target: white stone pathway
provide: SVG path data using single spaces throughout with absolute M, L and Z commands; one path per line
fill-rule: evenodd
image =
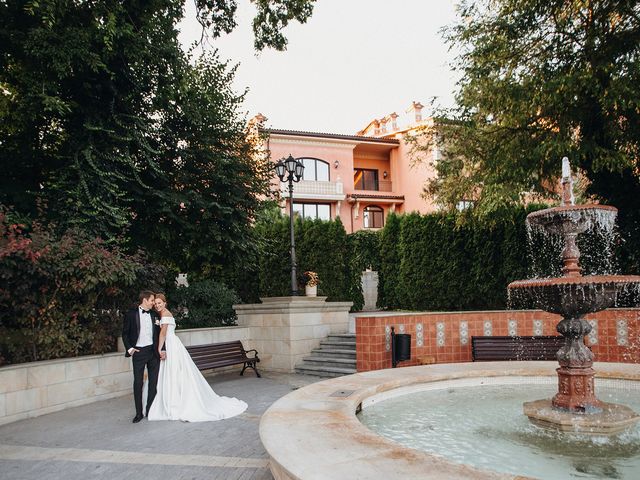
M 266 468 L 269 461 L 265 459 L 198 455 L 179 455 L 160 453 L 154 454 L 123 451 L 100 450 L 69 448 L 48 448 L 0 444 L 0 459 L 7 460 L 47 461 L 64 461 L 83 462 L 158 465 L 215 467 L 250 468 Z

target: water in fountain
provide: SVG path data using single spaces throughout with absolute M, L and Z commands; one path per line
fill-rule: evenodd
M 403 445 L 445 457 L 453 461 L 484 469 L 548 480 L 564 480 L 570 478 L 636 480 L 640 475 L 640 426 L 635 427 L 617 436 L 582 435 L 542 429 L 532 424 L 522 414 L 521 403 L 532 397 L 552 396 L 556 383 L 550 378 L 539 379 L 506 377 L 489 379 L 463 379 L 429 384 L 425 390 L 364 405 L 358 417 L 365 426 L 387 438 Z M 602 381 L 599 391 L 600 396 L 608 402 L 625 403 L 640 411 L 640 392 L 636 383 L 616 381 Z
M 585 232 L 577 238 L 577 244 L 581 253 L 580 263 L 585 275 L 614 275 L 619 273 L 619 269 L 614 252 L 616 245 L 619 241 L 619 233 L 615 224 L 611 225 L 608 217 L 606 222 L 592 221 Z M 532 225 L 527 222 L 526 226 L 528 259 L 529 263 L 529 278 L 549 278 L 562 276 L 562 252 L 564 245 L 564 239 L 562 235 L 549 232 L 539 225 Z

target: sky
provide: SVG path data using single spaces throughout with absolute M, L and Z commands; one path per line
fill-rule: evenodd
M 452 106 L 457 76 L 450 66 L 455 57 L 443 40 L 440 29 L 455 22 L 455 0 L 449 0 L 317 0 L 313 14 L 306 24 L 292 23 L 284 31 L 289 43 L 286 51 L 280 52 L 268 49 L 256 55 L 251 27 L 255 7 L 247 0 L 238 0 L 237 28 L 231 33 L 209 43 L 205 48 L 217 48 L 221 59 L 239 63 L 233 88 L 238 92 L 248 89 L 243 109 L 248 118 L 260 113 L 267 117 L 266 127 L 273 128 L 344 134 L 355 134 L 372 120 L 393 112 L 403 115 L 414 100 L 426 105 L 435 97 L 437 105 Z M 192 1 L 187 1 L 187 17 L 180 25 L 180 39 L 185 48 L 200 37 L 201 27 L 194 19 Z

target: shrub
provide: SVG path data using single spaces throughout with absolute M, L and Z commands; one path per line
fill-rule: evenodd
M 188 287 L 181 286 L 176 289 L 172 297 L 168 299 L 172 311 L 180 328 L 196 328 L 230 326 L 236 324 L 237 316 L 232 306 L 241 302 L 237 294 L 223 283 L 212 279 L 191 281 Z
M 138 267 L 135 259 L 124 254 L 117 247 L 105 245 L 100 239 L 90 238 L 81 231 L 71 229 L 60 234 L 56 233 L 51 225 L 45 226 L 35 222 L 28 226 L 11 222 L 6 209 L 0 207 L 0 352 L 5 362 L 14 363 L 113 351 L 121 324 L 115 312 L 118 308 L 114 302 L 124 287 L 134 283 Z M 95 307 L 101 303 L 103 307 L 112 302 L 112 309 Z

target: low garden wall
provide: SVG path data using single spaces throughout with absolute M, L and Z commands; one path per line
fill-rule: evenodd
M 69 358 L 29 363 L 0 367 L 0 424 L 7 423 L 101 400 L 131 394 L 133 378 L 131 371 L 131 359 L 124 356 L 124 349 L 119 341 L 119 352 L 107 354 Z M 247 344 L 248 328 L 235 326 L 184 330 L 176 332 L 186 346 L 237 340 L 242 340 L 246 348 L 254 348 Z
M 411 360 L 399 363 L 399 367 L 430 363 L 472 362 L 471 336 L 557 335 L 555 328 L 561 316 L 535 310 L 519 311 L 416 312 L 406 313 L 391 312 L 373 313 L 360 313 L 355 317 L 357 372 L 391 368 L 391 326 L 395 328 L 395 333 L 407 333 L 411 335 Z M 585 316 L 592 325 L 592 331 L 584 340 L 594 353 L 596 361 L 609 362 L 640 363 L 640 309 L 611 309 Z

